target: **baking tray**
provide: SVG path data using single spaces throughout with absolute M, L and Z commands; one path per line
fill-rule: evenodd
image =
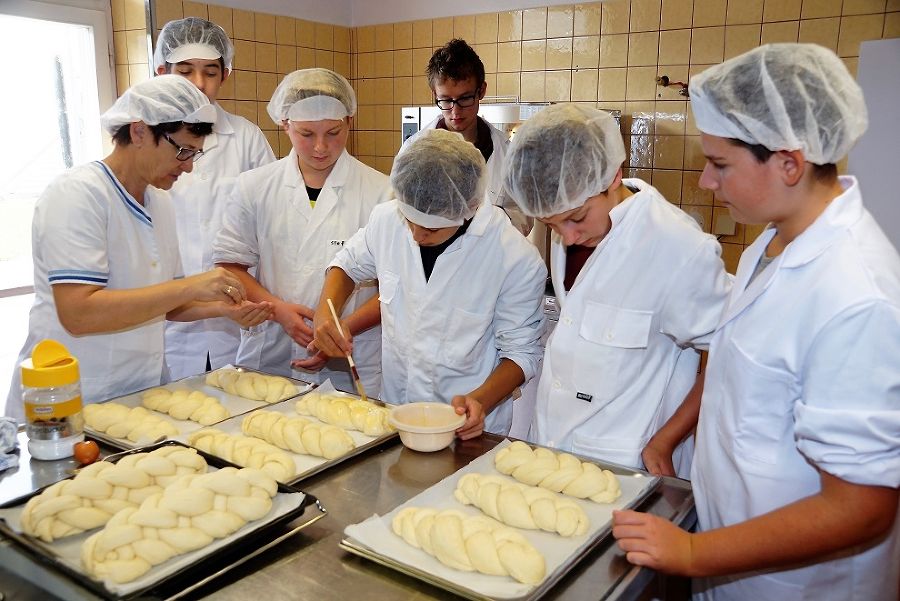
M 399 435 L 397 431 L 389 432 L 379 437 L 368 436 L 358 431 L 346 430 L 357 446 L 346 454 L 330 460 L 320 457 L 299 454 L 284 450 L 294 461 L 297 470 L 295 476 L 286 483 L 296 484 L 334 466 L 396 439 Z M 279 412 L 290 417 L 299 417 L 323 424 L 313 415 L 301 415 L 295 411 L 296 402 L 311 390 L 289 399 L 257 409 Z M 242 434 L 241 423 L 250 413 L 230 418 L 210 427 L 231 434 Z M 324 394 L 360 399 L 359 396 L 335 390 L 328 380 L 314 390 Z M 370 397 L 370 402 L 380 406 L 390 406 L 382 401 Z M 182 434 L 174 439 L 187 443 L 188 434 Z
M 57 543 L 47 543 L 24 534 L 10 525 L 9 518 L 19 516 L 26 501 L 44 491 L 45 487 L 0 506 L 0 534 L 8 538 L 38 560 L 74 580 L 82 586 L 106 599 L 117 600 L 140 599 L 177 599 L 204 585 L 289 538 L 327 515 L 327 511 L 317 498 L 285 484 L 279 483 L 276 498 L 286 502 L 284 512 L 246 525 L 229 537 L 215 541 L 209 546 L 171 559 L 151 569 L 142 579 L 151 578 L 152 583 L 123 594 L 110 589 L 102 582 L 89 577 L 71 562 L 59 555 Z M 165 441 L 149 446 L 130 450 L 109 456 L 105 460 L 116 460 L 129 454 L 152 451 L 168 445 L 187 446 L 177 441 Z M 198 451 L 213 468 L 221 468 L 235 465 L 217 457 Z M 82 541 L 99 530 L 95 529 L 63 540 L 74 542 Z M 300 499 L 287 498 L 300 494 Z M 173 569 L 172 563 L 176 563 L 178 567 Z
M 467 515 L 483 515 L 477 508 L 463 505 L 455 500 L 453 492 L 459 479 L 467 473 L 494 474 L 505 478 L 494 466 L 494 458 L 499 450 L 509 445 L 510 441 L 505 441 L 492 450 L 396 508 L 384 516 L 373 516 L 361 524 L 348 526 L 339 544 L 344 550 L 466 598 L 478 600 L 533 601 L 547 592 L 612 533 L 611 512 L 615 509 L 630 509 L 638 506 L 657 489 L 662 479 L 644 472 L 605 463 L 577 455 L 582 461 L 594 463 L 613 472 L 619 477 L 623 495 L 613 504 L 603 504 L 567 497 L 583 507 L 591 519 L 591 528 L 587 534 L 567 539 L 548 532 L 516 529 L 546 556 L 548 572 L 543 581 L 531 588 L 508 577 L 487 576 L 476 572 L 465 572 L 451 569 L 423 551 L 409 546 L 392 532 L 390 524 L 394 516 L 405 507 L 433 507 L 437 509 L 455 509 Z
M 129 407 L 142 406 L 142 396 L 148 389 L 163 388 L 170 390 L 198 390 L 217 399 L 231 414 L 230 419 L 257 409 L 273 406 L 263 401 L 256 401 L 228 393 L 221 389 L 205 384 L 207 372 L 168 383 L 164 385 L 151 387 L 126 395 L 106 400 L 102 403 L 114 402 Z M 116 438 L 95 430 L 85 425 L 84 430 L 90 436 L 114 448 L 122 450 L 130 450 L 143 445 L 126 439 Z M 161 412 L 153 412 L 160 418 L 178 428 L 180 436 L 208 427 L 216 427 L 215 424 L 204 426 L 191 420 L 179 420 Z M 308 392 L 315 387 L 310 383 L 292 378 L 288 378 L 298 387 L 298 393 L 287 400 Z M 265 373 L 243 367 L 234 367 L 237 371 Z M 157 440 L 142 444 L 151 444 Z

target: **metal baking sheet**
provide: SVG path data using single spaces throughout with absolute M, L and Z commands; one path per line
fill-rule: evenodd
M 350 552 L 469 599 L 530 601 L 538 598 L 551 588 L 610 534 L 612 529 L 611 514 L 613 509 L 635 508 L 657 488 L 661 479 L 643 472 L 606 464 L 584 457 L 578 458 L 611 470 L 619 477 L 623 495 L 613 504 L 600 504 L 587 500 L 571 499 L 582 506 L 591 519 L 591 527 L 588 533 L 579 537 L 564 538 L 548 532 L 516 529 L 546 556 L 548 572 L 543 581 L 534 587 L 519 583 L 509 577 L 488 576 L 474 572 L 463 572 L 451 569 L 423 551 L 409 546 L 392 532 L 390 525 L 393 517 L 405 507 L 432 507 L 440 510 L 454 509 L 468 515 L 481 515 L 480 509 L 457 502 L 453 495 L 458 480 L 467 473 L 500 474 L 494 466 L 494 457 L 499 450 L 511 444 L 507 440 L 468 465 L 383 516 L 373 516 L 361 524 L 349 525 L 339 546 Z
M 107 599 L 159 598 L 176 599 L 215 579 L 295 534 L 325 516 L 327 512 L 318 499 L 293 487 L 279 483 L 272 514 L 245 526 L 230 536 L 216 541 L 207 547 L 175 557 L 153 568 L 136 582 L 141 584 L 134 586 L 114 584 L 92 579 L 81 571 L 80 562 L 71 560 L 71 552 L 62 553 L 62 545 L 75 548 L 98 529 L 48 544 L 20 532 L 18 519 L 26 502 L 42 492 L 44 488 L 0 506 L 0 533 L 14 542 L 39 560 L 71 578 L 86 588 Z M 152 451 L 162 446 L 173 445 L 186 446 L 176 441 L 167 441 L 119 453 L 106 459 L 115 461 L 128 454 Z M 214 469 L 234 465 L 217 457 L 198 451 Z
M 260 408 L 271 407 L 272 405 L 263 401 L 257 401 L 227 393 L 223 390 L 206 384 L 207 372 L 172 382 L 161 386 L 157 386 L 105 401 L 132 407 L 142 406 L 142 394 L 148 390 L 155 388 L 164 388 L 170 390 L 198 390 L 209 396 L 216 398 L 230 413 L 232 418 Z M 112 437 L 102 432 L 97 431 L 85 425 L 85 434 L 117 449 L 130 450 L 156 441 L 138 443 L 125 439 Z M 153 413 L 179 429 L 179 438 L 206 427 L 217 427 L 214 425 L 205 426 L 193 421 L 176 419 L 162 412 Z M 298 393 L 284 400 L 289 400 L 312 390 L 314 386 L 310 383 L 292 378 L 288 378 L 298 387 Z M 236 370 L 257 373 L 263 373 L 249 368 L 237 367 Z
M 296 484 L 312 476 L 379 446 L 400 436 L 395 430 L 378 437 L 369 436 L 358 431 L 346 430 L 357 446 L 344 455 L 330 460 L 324 458 L 285 451 L 294 461 L 296 468 L 296 475 L 287 482 L 290 484 Z M 296 412 L 295 407 L 297 401 L 310 391 L 306 392 L 296 397 L 258 409 L 278 412 L 290 417 L 300 417 L 321 423 L 316 417 L 309 415 L 301 415 Z M 242 434 L 241 426 L 243 419 L 250 415 L 248 414 L 233 417 L 210 427 L 231 434 Z M 336 390 L 327 383 L 314 389 L 325 394 L 360 399 L 358 396 Z M 379 400 L 370 398 L 370 402 L 380 406 L 389 406 Z M 187 443 L 188 434 L 175 438 L 181 441 Z

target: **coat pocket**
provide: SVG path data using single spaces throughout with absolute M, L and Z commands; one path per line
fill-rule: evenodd
M 490 344 L 493 340 L 492 322 L 494 313 L 479 314 L 457 309 L 453 309 L 445 328 L 442 344 L 443 357 L 447 368 L 464 373 L 469 372 L 474 366 L 484 361 L 486 353 L 496 354 L 496 348 L 491 348 Z
M 397 313 L 400 309 L 400 280 L 397 274 L 390 272 L 379 273 L 378 280 L 378 296 L 380 301 L 381 315 L 381 325 L 383 334 L 392 339 L 396 336 L 396 327 Z

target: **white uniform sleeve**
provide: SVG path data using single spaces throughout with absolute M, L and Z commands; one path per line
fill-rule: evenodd
M 69 283 L 107 286 L 109 275 L 107 227 L 108 217 L 105 207 L 107 203 L 122 202 L 119 198 L 94 199 L 98 190 L 77 182 L 73 185 L 65 175 L 50 184 L 36 205 L 32 228 L 34 254 L 41 258 L 46 268 L 49 284 Z
M 259 242 L 257 236 L 257 217 L 256 204 L 244 190 L 249 181 L 244 177 L 240 175 L 232 188 L 222 219 L 222 226 L 215 239 L 213 247 L 213 263 L 233 263 L 252 267 L 257 265 L 259 261 Z
M 547 271 L 536 250 L 523 240 L 523 244 L 528 244 L 527 252 L 515 257 L 515 262 L 508 271 L 495 307 L 494 330 L 500 358 L 506 358 L 512 360 L 524 371 L 526 382 L 535 376 L 543 353 L 543 348 L 541 344 L 544 322 L 542 303 Z M 520 245 L 509 245 L 515 247 Z
M 330 263 L 329 267 L 340 267 L 356 284 L 375 279 L 377 272 L 376 257 L 374 252 L 378 231 L 386 225 L 381 211 L 375 209 L 370 217 L 368 224 L 359 230 L 348 240 Z
M 706 238 L 698 247 L 695 253 L 678 271 L 672 279 L 673 285 L 666 298 L 661 317 L 661 331 L 670 336 L 681 346 L 690 346 L 699 350 L 708 350 L 710 339 L 721 318 L 734 278 L 727 273 L 720 257 L 721 248 L 718 242 L 711 238 Z
M 900 486 L 900 370 L 897 365 L 900 354 L 900 307 L 880 301 L 854 307 L 834 319 L 817 335 L 802 372 L 802 398 L 794 407 L 795 434 L 799 451 L 821 469 L 841 479 L 858 484 L 896 487 Z

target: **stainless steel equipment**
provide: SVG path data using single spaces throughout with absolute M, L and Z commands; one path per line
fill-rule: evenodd
M 547 103 L 491 102 L 499 97 L 486 97 L 480 103 L 478 115 L 509 136 L 514 134 L 515 127 L 550 104 Z M 440 115 L 440 109 L 434 105 L 406 107 L 401 108 L 401 141 L 404 142 Z

